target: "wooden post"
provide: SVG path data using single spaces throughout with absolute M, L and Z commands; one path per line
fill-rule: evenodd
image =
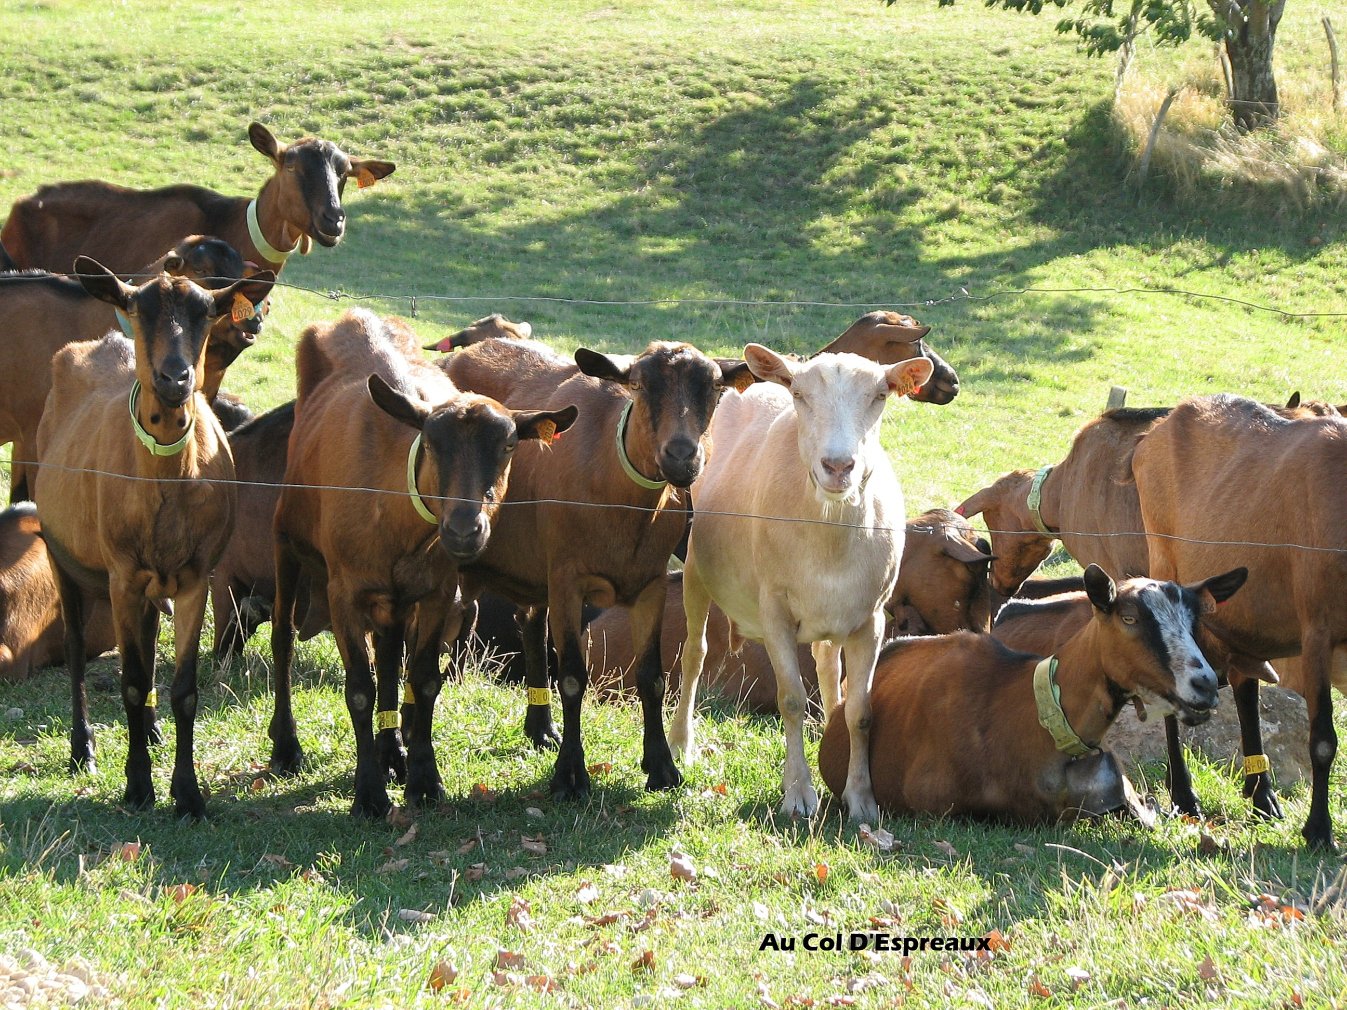
M 1150 131 L 1146 145 L 1141 157 L 1138 169 L 1138 190 L 1145 186 L 1152 152 L 1164 119 L 1174 99 L 1182 88 L 1171 88 L 1164 99 L 1159 109 Z
M 1106 405 L 1106 410 L 1112 410 L 1122 408 L 1125 404 L 1128 391 L 1125 387 L 1115 386 L 1111 386 Z
M 1227 103 L 1233 102 L 1234 95 L 1233 76 L 1228 54 L 1222 44 L 1218 43 L 1214 47 L 1217 61 L 1221 69 L 1222 75 L 1224 81 Z
M 1333 98 L 1332 107 L 1334 111 L 1339 111 L 1343 108 L 1344 98 L 1340 75 L 1340 65 L 1338 48 L 1331 20 L 1328 16 L 1324 16 L 1321 21 L 1326 34 L 1331 60 L 1331 78 Z

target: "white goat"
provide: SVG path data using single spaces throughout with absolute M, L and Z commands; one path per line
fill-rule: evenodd
M 765 381 L 720 404 L 709 431 L 714 452 L 692 492 L 696 513 L 683 580 L 688 636 L 682 657 L 682 691 L 668 740 L 688 761 L 696 756 L 692 723 L 696 688 L 706 652 L 705 627 L 712 599 L 727 613 L 738 635 L 764 642 L 775 672 L 787 744 L 782 813 L 811 816 L 819 805 L 804 752 L 802 729 L 806 698 L 797 660 L 797 642 L 812 642 L 826 715 L 839 703 L 842 650 L 846 658 L 849 684 L 845 715 L 850 732 L 850 762 L 844 794 L 852 818 L 873 820 L 878 814 L 869 776 L 869 689 L 885 619 L 882 607 L 893 590 L 905 539 L 902 491 L 879 441 L 880 420 L 889 394 L 911 394 L 932 376 L 932 362 L 920 356 L 886 368 L 853 354 L 822 354 L 806 362 L 789 361 L 761 345 L 749 344 L 743 353 L 751 371 Z

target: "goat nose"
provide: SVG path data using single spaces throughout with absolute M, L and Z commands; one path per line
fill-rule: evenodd
M 837 477 L 845 477 L 851 473 L 855 465 L 855 459 L 852 455 L 847 457 L 835 457 L 822 459 L 822 464 L 825 470 L 830 474 Z
M 329 211 L 323 215 L 322 223 L 324 231 L 328 234 L 335 234 L 343 230 L 346 215 L 343 209 L 339 207 L 334 210 Z
M 665 449 L 665 453 L 669 460 L 676 463 L 687 463 L 694 459 L 697 453 L 698 447 L 696 443 L 689 440 L 678 440 L 668 444 Z

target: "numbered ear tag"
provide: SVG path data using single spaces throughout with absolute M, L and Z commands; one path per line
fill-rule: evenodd
M 735 377 L 733 381 L 733 387 L 737 392 L 742 393 L 755 383 L 755 378 L 751 372 L 746 369 Z
M 256 309 L 253 303 L 241 293 L 235 292 L 231 312 L 231 317 L 234 323 L 243 323 L 253 318 L 256 313 Z
M 363 189 L 372 186 L 378 181 L 376 176 L 366 167 L 362 167 L 358 170 L 356 179 L 358 188 Z
M 907 376 L 903 375 L 898 383 L 891 385 L 891 392 L 899 397 L 908 396 L 919 391 L 921 387 L 915 383 Z
M 556 422 L 549 420 L 540 421 L 537 427 L 538 436 L 539 440 L 545 443 L 552 443 L 559 437 Z

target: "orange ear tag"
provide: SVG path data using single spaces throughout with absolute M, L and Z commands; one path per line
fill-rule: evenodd
M 736 376 L 733 382 L 733 387 L 737 392 L 742 393 L 755 383 L 756 379 L 750 371 L 746 370 Z
M 357 173 L 357 185 L 360 190 L 374 185 L 377 181 L 376 177 L 367 167 L 361 167 Z
M 252 302 L 244 295 L 236 292 L 233 299 L 231 314 L 232 322 L 241 323 L 251 319 L 256 313 L 256 309 Z
M 545 443 L 550 443 L 556 440 L 558 436 L 556 423 L 550 420 L 540 421 L 537 427 L 538 436 L 539 440 Z

